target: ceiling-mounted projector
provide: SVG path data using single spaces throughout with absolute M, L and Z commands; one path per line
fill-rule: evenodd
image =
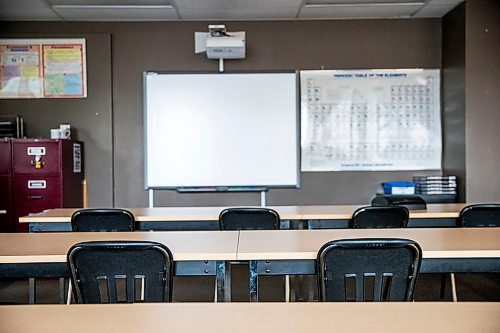
M 208 59 L 244 59 L 246 54 L 245 47 L 245 32 L 226 32 L 225 25 L 209 25 L 209 32 L 195 32 L 195 53 L 206 52 Z

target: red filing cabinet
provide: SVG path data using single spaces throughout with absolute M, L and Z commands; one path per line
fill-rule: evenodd
M 75 140 L 29 139 L 12 139 L 12 172 L 13 204 L 15 208 L 15 220 L 30 213 L 40 212 L 46 209 L 61 208 L 73 208 L 82 207 L 82 181 L 84 176 L 83 163 L 83 143 Z M 28 231 L 27 225 L 16 223 L 15 231 Z
M 8 232 L 14 230 L 15 227 L 14 222 L 14 208 L 12 204 L 12 179 L 11 156 L 11 139 L 7 138 L 0 140 L 0 232 Z

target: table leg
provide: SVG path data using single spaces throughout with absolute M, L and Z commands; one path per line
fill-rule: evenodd
M 230 269 L 230 265 L 228 265 L 226 261 L 216 261 L 216 275 L 217 297 L 217 302 L 231 302 L 231 288 Z
M 35 278 L 30 278 L 28 279 L 29 295 L 29 304 L 35 304 L 36 292 L 36 282 Z
M 60 304 L 64 304 L 66 303 L 65 296 L 65 278 L 59 278 L 59 302 Z
M 250 260 L 252 261 L 249 261 L 249 280 L 250 298 L 250 302 L 257 302 L 258 300 L 258 275 L 257 264 L 258 262 L 254 260 Z

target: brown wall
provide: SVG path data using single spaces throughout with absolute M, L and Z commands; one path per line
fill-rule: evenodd
M 465 74 L 466 82 L 466 164 L 467 176 L 466 180 L 467 194 L 466 201 L 500 201 L 500 95 L 500 2 L 496 0 L 484 0 L 480 1 L 466 1 L 466 70 Z
M 0 100 L 0 114 L 17 114 L 22 116 L 26 125 L 24 134 L 30 137 L 50 137 L 50 128 L 58 128 L 60 123 L 70 123 L 72 127 L 72 137 L 84 141 L 85 145 L 84 165 L 86 170 L 85 174 L 88 184 L 90 195 L 89 199 L 90 205 L 107 206 L 113 205 L 112 129 L 111 48 L 111 34 L 93 34 L 81 33 L 77 35 L 63 35 L 70 37 L 86 37 L 87 61 L 88 98 L 82 99 L 30 99 Z M 2 33 L 1 37 L 44 37 L 48 38 L 63 36 L 59 34 L 10 34 Z M 33 28 L 23 29 L 5 29 L 0 23 L 0 32 L 20 30 L 24 32 L 32 32 L 38 30 Z M 39 26 L 43 26 L 47 23 L 40 23 Z M 52 29 L 49 31 L 57 31 L 60 29 Z
M 150 70 L 161 71 L 217 71 L 217 62 L 194 54 L 194 31 L 207 31 L 208 22 L 108 23 L 72 23 L 2 22 L 0 26 L 2 36 L 21 37 L 25 34 L 34 33 L 41 37 L 54 36 L 88 37 L 88 54 L 89 98 L 85 100 L 0 101 L 1 113 L 16 113 L 25 116 L 29 135 L 48 135 L 49 129 L 64 121 L 69 122 L 78 130 L 78 138 L 86 142 L 86 173 L 89 184 L 89 200 L 91 206 L 105 206 L 113 198 L 116 206 L 130 207 L 147 205 L 148 195 L 143 186 L 142 72 Z M 441 19 L 416 19 L 409 20 L 303 21 L 225 22 L 229 31 L 245 30 L 247 34 L 247 59 L 225 61 L 226 71 L 241 70 L 327 69 L 403 68 L 441 68 Z M 302 173 L 302 189 L 271 190 L 268 195 L 268 205 L 292 204 L 316 204 L 369 203 L 381 181 L 396 180 L 410 180 L 413 174 L 435 174 L 440 172 L 332 172 Z M 236 205 L 256 205 L 260 203 L 259 194 L 243 193 L 209 194 L 181 194 L 171 191 L 156 191 L 154 204 L 171 206 Z M 93 42 L 100 36 L 111 36 L 111 48 L 95 48 Z M 111 54 L 111 62 L 106 58 L 105 54 Z M 96 110 L 100 110 L 100 116 L 95 116 Z M 106 80 L 111 74 L 111 81 Z
M 463 3 L 445 16 L 442 21 L 442 100 L 443 139 L 443 174 L 448 175 L 457 175 L 458 183 L 458 201 L 465 201 L 465 164 L 466 160 L 465 151 L 465 3 Z

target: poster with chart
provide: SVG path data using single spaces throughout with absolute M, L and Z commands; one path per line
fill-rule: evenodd
M 374 171 L 397 170 L 433 170 L 441 168 L 440 70 L 435 69 L 386 69 L 382 70 L 317 70 L 300 72 L 301 90 L 301 129 L 302 171 Z
M 82 98 L 87 96 L 86 81 L 86 58 L 85 39 L 0 39 L 0 98 Z

